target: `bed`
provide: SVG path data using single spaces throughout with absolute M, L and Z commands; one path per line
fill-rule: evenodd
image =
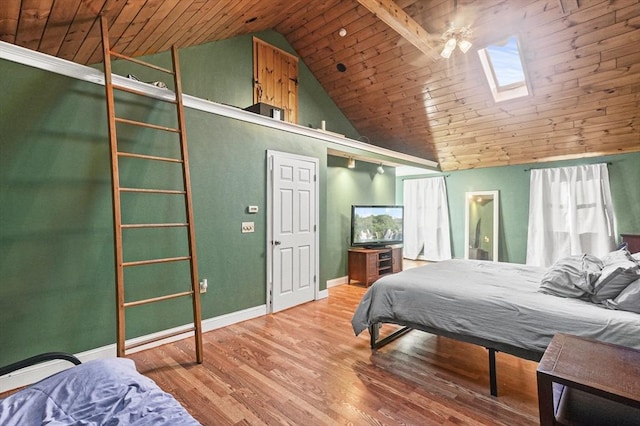
M 640 313 L 612 309 L 578 298 L 560 297 L 540 292 L 541 281 L 549 271 L 545 268 L 506 263 L 454 259 L 407 270 L 381 278 L 368 289 L 352 317 L 353 330 L 357 336 L 366 329 L 370 331 L 372 349 L 377 349 L 413 329 L 453 338 L 486 347 L 489 352 L 489 367 L 491 394 L 497 395 L 495 353 L 499 351 L 538 362 L 555 333 L 561 332 L 640 349 Z M 383 339 L 379 339 L 379 328 L 382 323 L 396 324 L 403 327 Z
M 143 425 L 200 425 L 197 421 L 185 410 L 175 398 L 160 389 L 155 382 L 137 372 L 133 361 L 125 358 L 112 358 L 95 360 L 82 363 L 72 355 L 61 353 L 50 353 L 37 356 L 0 369 L 0 376 L 35 363 L 55 359 L 64 359 L 77 365 L 42 380 L 11 395 L 0 401 L 0 424 L 4 426 L 18 425 L 71 424 L 110 425 L 120 424 Z

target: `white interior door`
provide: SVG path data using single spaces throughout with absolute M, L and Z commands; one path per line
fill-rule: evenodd
M 269 288 L 271 312 L 275 312 L 313 300 L 317 294 L 318 254 L 317 221 L 318 200 L 317 179 L 318 159 L 270 151 L 268 155 L 269 165 L 269 192 L 270 214 L 267 250 L 270 256 L 270 284 Z

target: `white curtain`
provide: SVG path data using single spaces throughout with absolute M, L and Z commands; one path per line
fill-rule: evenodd
M 612 250 L 615 245 L 615 229 L 614 216 L 610 190 L 608 172 L 606 164 L 596 164 L 571 167 L 531 170 L 527 254 L 527 265 L 549 266 L 562 257 L 585 253 L 601 256 Z
M 444 177 L 405 180 L 403 185 L 404 223 L 404 235 L 403 256 L 410 259 L 417 259 L 422 252 L 422 259 L 437 261 L 451 259 L 450 229 L 446 186 Z

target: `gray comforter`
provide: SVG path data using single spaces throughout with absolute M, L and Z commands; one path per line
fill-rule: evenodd
M 546 269 L 517 264 L 464 260 L 449 260 L 408 270 L 384 277 L 372 285 L 363 297 L 353 316 L 352 325 L 356 335 L 376 323 L 413 324 L 466 336 L 471 336 L 537 352 L 544 352 L 554 333 L 563 332 L 640 349 L 640 314 L 613 310 L 583 300 L 563 298 L 538 292 L 540 281 Z
M 47 378 L 0 401 L 0 426 L 46 425 L 200 425 L 170 394 L 164 392 L 150 379 L 137 372 L 132 360 L 121 358 L 90 361 L 68 369 Z

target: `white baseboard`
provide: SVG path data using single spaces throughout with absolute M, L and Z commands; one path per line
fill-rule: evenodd
M 340 285 L 347 284 L 348 280 L 348 276 L 342 276 L 344 277 L 340 277 L 327 281 L 327 288 L 335 287 L 336 286 Z
M 348 283 L 347 282 L 347 276 L 343 276 L 345 277 L 340 277 L 330 280 L 327 281 L 327 288 L 324 290 L 319 291 L 318 296 L 316 300 L 324 299 L 329 297 L 329 288 Z
M 68 361 L 56 360 L 28 367 L 7 375 L 0 377 L 0 393 L 34 383 L 72 366 Z M 202 321 L 202 331 L 206 332 L 254 318 L 266 315 L 266 305 L 259 306 L 207 319 Z M 83 363 L 95 359 L 115 357 L 117 352 L 115 343 L 75 354 Z M 185 331 L 185 333 L 174 336 L 132 349 L 130 353 L 138 352 L 182 339 L 192 337 L 194 333 Z M 128 340 L 126 344 L 134 344 L 169 332 L 173 332 L 193 327 L 189 324 L 172 329 Z
M 210 331 L 247 320 L 263 316 L 267 314 L 267 307 L 266 304 L 231 313 L 208 319 L 203 321 L 203 331 L 205 332 Z

